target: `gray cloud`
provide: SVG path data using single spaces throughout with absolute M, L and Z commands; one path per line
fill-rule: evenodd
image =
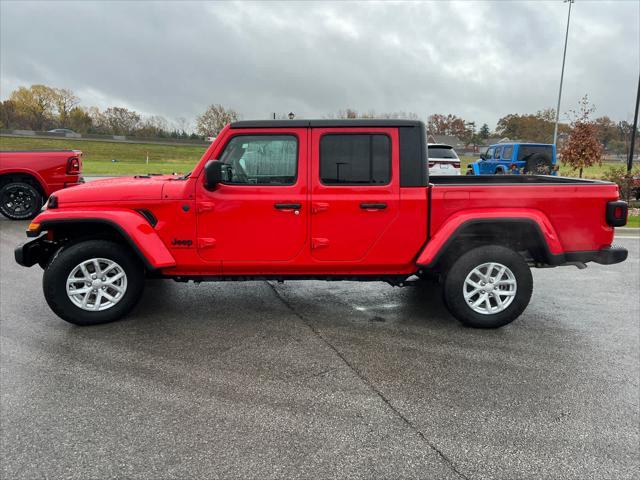
M 0 2 L 0 7 L 0 66 L 2 99 L 19 85 L 41 83 L 73 89 L 85 105 L 123 105 L 148 114 L 193 118 L 211 103 L 221 103 L 239 110 L 245 118 L 266 118 L 270 112 L 295 112 L 304 118 L 325 116 L 347 107 L 362 111 L 413 111 L 423 118 L 434 112 L 451 113 L 492 125 L 505 113 L 530 112 L 556 105 L 567 5 L 559 1 L 547 2 L 310 3 L 150 2 Z M 578 0 L 573 6 L 562 112 L 572 108 L 583 93 L 589 93 L 600 115 L 607 114 L 616 119 L 631 119 L 640 63 L 640 3 L 635 1 L 590 2 Z

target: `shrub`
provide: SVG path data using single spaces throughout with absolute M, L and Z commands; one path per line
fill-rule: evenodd
M 614 166 L 616 167 L 611 167 L 604 172 L 603 179 L 617 184 L 620 191 L 620 197 L 626 201 L 630 201 L 634 193 L 633 184 L 633 176 L 640 174 L 640 169 L 638 166 L 629 173 L 627 171 L 626 166 Z

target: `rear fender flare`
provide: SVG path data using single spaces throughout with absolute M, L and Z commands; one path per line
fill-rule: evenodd
M 176 262 L 160 237 L 154 229 L 142 215 L 135 211 L 122 209 L 118 210 L 75 210 L 71 213 L 57 210 L 46 210 L 34 219 L 33 223 L 40 224 L 40 230 L 45 231 L 59 225 L 70 226 L 74 225 L 101 224 L 112 228 L 119 233 L 139 257 L 148 269 L 154 270 L 176 266 Z
M 48 184 L 41 175 L 37 172 L 32 170 L 22 169 L 13 169 L 4 171 L 0 174 L 0 178 L 5 178 L 13 176 L 18 176 L 29 177 L 32 181 L 36 183 L 42 192 L 44 196 L 43 202 L 51 194 L 50 189 Z
M 547 263 L 552 264 L 561 264 L 564 260 L 563 247 L 553 226 L 545 214 L 537 210 L 519 209 L 506 209 L 502 211 L 485 211 L 477 210 L 470 212 L 461 212 L 450 216 L 428 242 L 417 257 L 416 264 L 422 268 L 429 268 L 434 266 L 447 249 L 466 228 L 475 225 L 482 224 L 486 225 L 504 223 L 522 223 L 532 226 L 538 234 L 537 240 L 545 253 Z

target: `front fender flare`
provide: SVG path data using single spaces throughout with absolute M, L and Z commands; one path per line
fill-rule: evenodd
M 58 225 L 89 224 L 103 224 L 115 229 L 128 243 L 149 269 L 153 270 L 175 266 L 177 263 L 155 230 L 142 215 L 132 210 L 124 209 L 111 209 L 107 210 L 93 209 L 74 209 L 73 211 L 55 210 L 46 210 L 37 216 L 32 223 L 39 224 L 41 232 Z
M 428 242 L 417 258 L 416 263 L 419 267 L 429 268 L 435 264 L 441 254 L 445 251 L 447 247 L 464 228 L 472 224 L 483 223 L 522 222 L 533 225 L 540 235 L 540 241 L 544 242 L 543 247 L 552 263 L 558 262 L 563 256 L 563 247 L 553 226 L 544 213 L 538 210 L 530 209 L 494 209 L 490 210 L 476 210 L 457 213 L 448 218 Z

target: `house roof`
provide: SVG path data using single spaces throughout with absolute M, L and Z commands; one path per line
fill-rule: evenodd
M 450 135 L 434 135 L 430 134 L 428 137 L 428 141 L 429 143 L 450 145 L 456 147 L 464 146 L 464 142 L 456 136 Z

